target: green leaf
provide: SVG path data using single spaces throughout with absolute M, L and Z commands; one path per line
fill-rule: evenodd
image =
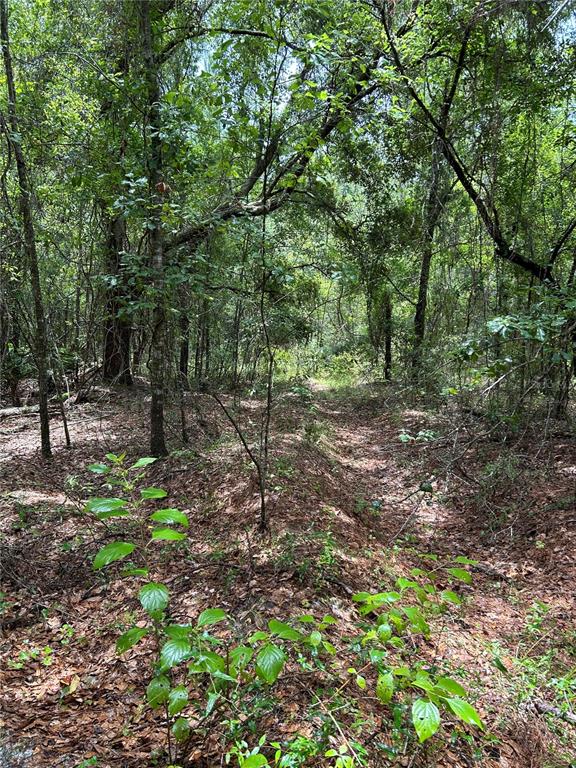
M 157 499 L 166 497 L 168 495 L 166 490 L 154 487 L 148 487 L 140 491 L 142 499 Z
M 171 718 L 183 710 L 188 705 L 188 691 L 185 685 L 179 685 L 170 691 L 168 699 L 168 713 Z
M 171 730 L 175 740 L 181 742 L 186 740 L 189 736 L 191 729 L 190 723 L 187 718 L 181 717 L 174 722 Z
M 269 764 L 267 758 L 262 754 L 258 753 L 250 756 L 243 760 L 241 764 L 242 768 L 262 768 L 262 766 L 268 766 Z
M 148 466 L 153 463 L 157 461 L 158 459 L 154 457 L 143 457 L 135 461 L 137 462 L 128 468 L 131 470 L 139 469 Z
M 414 606 L 404 606 L 402 609 L 410 621 L 412 628 L 422 632 L 426 637 L 429 633 L 430 629 L 420 610 Z
M 200 614 L 197 620 L 197 626 L 202 627 L 212 625 L 221 621 L 226 618 L 226 613 L 223 609 L 215 608 L 213 609 L 207 609 Z
M 124 653 L 138 643 L 148 632 L 147 628 L 134 627 L 124 633 L 117 639 L 116 646 L 117 653 L 121 654 Z
M 147 568 L 143 568 L 133 567 L 129 565 L 123 568 L 121 572 L 122 576 L 132 576 L 147 577 L 149 572 Z
M 440 725 L 440 714 L 438 709 L 434 703 L 428 700 L 419 698 L 414 701 L 412 707 L 412 721 L 421 744 L 436 733 Z
M 187 639 L 194 630 L 194 626 L 187 624 L 172 624 L 164 627 L 164 631 L 167 636 L 172 639 Z
M 93 563 L 93 568 L 97 570 L 102 568 L 110 564 L 127 556 L 133 552 L 135 548 L 135 544 L 127 542 L 116 541 L 118 542 L 112 542 L 101 549 L 99 551 L 94 558 Z
M 165 585 L 158 583 L 150 582 L 142 587 L 139 592 L 139 599 L 142 606 L 150 615 L 157 614 L 165 610 L 169 601 L 169 591 Z
M 464 688 L 457 682 L 450 678 L 446 677 L 439 677 L 436 683 L 437 687 L 455 696 L 460 696 L 458 697 L 466 696 L 466 692 Z
M 451 698 L 447 700 L 447 704 L 456 716 L 464 722 L 470 724 L 475 725 L 482 729 L 483 729 L 483 725 L 479 716 L 475 708 L 471 704 L 460 698 Z
M 190 643 L 185 639 L 180 638 L 167 641 L 163 646 L 160 653 L 160 659 L 163 669 L 170 669 L 190 657 L 192 651 Z
M 273 684 L 278 677 L 285 663 L 285 655 L 282 649 L 272 643 L 268 643 L 259 652 L 256 659 L 256 671 L 259 677 L 269 684 Z
M 445 600 L 456 605 L 460 605 L 462 601 L 458 595 L 454 592 L 450 590 L 443 590 L 439 595 Z
M 152 708 L 156 708 L 168 701 L 170 689 L 170 682 L 167 676 L 162 675 L 152 678 L 146 690 L 146 697 L 148 702 Z
M 255 651 L 250 647 L 241 645 L 230 650 L 229 655 L 230 665 L 236 669 L 241 669 L 245 668 L 252 658 Z
M 314 647 L 315 647 L 319 646 L 322 641 L 322 635 L 319 631 L 315 630 L 316 631 L 311 632 L 308 638 L 308 642 Z
M 376 695 L 385 705 L 391 701 L 394 691 L 394 677 L 391 673 L 387 672 L 378 674 L 376 690 Z
M 206 709 L 205 714 L 207 717 L 214 709 L 216 704 L 221 696 L 217 691 L 208 693 Z
M 100 463 L 95 463 L 88 466 L 88 469 L 92 472 L 96 474 L 106 474 L 111 470 L 106 464 Z
M 125 509 L 126 505 L 128 502 L 122 499 L 116 498 L 90 498 L 85 507 L 85 511 L 96 513 L 107 513 Z
M 170 528 L 157 528 L 152 531 L 151 540 L 172 541 L 180 541 L 186 538 L 186 534 L 176 531 Z
M 472 581 L 472 578 L 469 572 L 464 569 L 460 568 L 448 568 L 447 571 L 450 574 L 455 578 L 469 585 Z
M 178 509 L 167 508 L 158 510 L 150 516 L 153 521 L 170 525 L 177 524 L 187 528 L 189 525 L 188 517 Z
M 454 558 L 454 562 L 456 562 L 460 564 L 471 565 L 478 565 L 478 561 L 476 560 L 471 559 L 464 556 L 458 556 Z
M 294 641 L 299 641 L 303 639 L 303 635 L 298 631 L 286 623 L 273 619 L 267 623 L 271 633 L 276 635 L 282 639 Z
M 382 623 L 377 628 L 377 633 L 378 639 L 382 642 L 386 642 L 392 637 L 393 631 L 391 625 L 388 623 Z

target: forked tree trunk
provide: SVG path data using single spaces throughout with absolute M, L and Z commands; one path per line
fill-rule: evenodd
M 8 120 L 11 133 L 11 142 L 16 164 L 19 187 L 19 208 L 22 221 L 24 246 L 28 264 L 33 303 L 35 326 L 34 350 L 38 376 L 41 447 L 42 455 L 47 458 L 51 457 L 51 449 L 48 404 L 49 364 L 47 326 L 40 280 L 34 223 L 32 212 L 32 190 L 28 175 L 27 167 L 20 139 L 14 140 L 19 133 L 19 124 L 17 110 L 16 94 L 9 41 L 7 0 L 0 0 L 0 33 L 8 96 Z

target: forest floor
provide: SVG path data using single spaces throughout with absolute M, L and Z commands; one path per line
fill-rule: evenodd
M 408 577 L 415 566 L 426 568 L 428 553 L 438 555 L 440 564 L 462 555 L 479 562 L 470 568 L 473 582 L 456 587 L 464 602 L 448 614 L 431 619 L 432 636 L 414 640 L 413 654 L 454 674 L 468 690 L 486 728 L 482 731 L 447 720 L 439 734 L 420 746 L 405 726 L 392 723 L 390 709 L 350 684 L 334 711 L 319 701 L 296 667 L 286 669 L 268 696 L 261 692 L 236 706 L 243 737 L 253 746 L 264 733 L 268 742 L 327 738 L 330 745 L 367 744 L 366 765 L 566 768 L 576 765 L 576 727 L 569 721 L 576 696 L 576 438 L 563 424 L 551 422 L 525 429 L 512 439 L 498 426 L 448 410 L 405 403 L 392 389 L 368 387 L 334 393 L 316 384 L 310 398 L 301 388 L 280 394 L 273 411 L 271 453 L 270 534 L 257 535 L 258 495 L 254 472 L 231 426 L 208 395 L 198 395 L 189 413 L 191 439 L 187 446 L 179 440 L 176 414 L 170 426 L 169 443 L 181 447 L 147 470 L 145 483 L 167 489 L 169 505 L 187 511 L 191 522 L 186 543 L 158 547 L 154 574 L 171 588 L 173 618 L 191 622 L 205 607 L 223 607 L 247 631 L 264 627 L 272 616 L 285 621 L 304 613 L 335 616 L 334 640 L 352 634 L 359 618 L 351 594 L 394 589 L 397 577 Z M 97 400 L 68 409 L 73 448 L 66 450 L 60 420 L 53 418 L 55 454 L 50 463 L 39 458 L 36 416 L 9 416 L 0 422 L 0 651 L 0 767 L 162 766 L 162 718 L 145 706 L 143 697 L 150 670 L 150 649 L 144 642 L 120 658 L 115 651 L 116 638 L 141 616 L 133 585 L 114 570 L 95 572 L 90 563 L 106 535 L 88 524 L 79 500 L 95 494 L 101 481 L 85 468 L 111 451 L 126 451 L 131 459 L 147 455 L 144 392 L 101 389 Z M 230 719 L 219 713 L 199 721 L 182 762 L 199 768 L 220 765 L 232 740 Z M 260 403 L 246 400 L 238 411 L 240 424 L 256 427 Z M 334 765 L 322 755 L 294 765 Z

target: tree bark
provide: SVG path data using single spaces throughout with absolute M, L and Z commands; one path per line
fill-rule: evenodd
M 393 332 L 392 309 L 392 300 L 389 292 L 387 291 L 384 298 L 384 377 L 386 381 L 390 381 L 392 377 L 392 342 Z
M 104 327 L 103 376 L 104 380 L 116 382 L 130 387 L 133 382 L 130 365 L 130 351 L 132 330 L 130 322 L 122 314 L 123 305 L 122 301 L 123 297 L 121 256 L 126 244 L 126 222 L 122 216 L 110 217 L 108 224 L 108 236 L 106 245 L 107 257 L 107 267 L 109 274 L 117 277 L 118 283 L 108 289 Z
M 154 308 L 152 312 L 152 332 L 150 346 L 149 368 L 151 391 L 150 430 L 150 448 L 152 456 L 163 456 L 167 454 L 164 430 L 165 369 L 166 326 L 164 272 L 164 250 L 162 218 L 162 144 L 160 136 L 161 118 L 159 109 L 160 95 L 158 60 L 155 50 L 155 33 L 152 15 L 157 9 L 156 4 L 146 0 L 141 0 L 139 8 L 140 14 L 145 87 L 146 89 L 149 149 L 147 165 L 150 196 L 149 220 L 150 231 L 148 244 L 154 291 Z
M 32 293 L 35 324 L 34 350 L 38 376 L 41 447 L 42 454 L 46 459 L 52 456 L 51 448 L 48 403 L 49 363 L 47 325 L 40 280 L 34 223 L 32 211 L 32 189 L 29 179 L 27 166 L 19 134 L 19 123 L 17 111 L 16 93 L 9 41 L 7 0 L 0 0 L 0 33 L 8 97 L 8 121 L 10 129 L 10 139 L 15 157 L 19 187 L 19 208 L 23 226 L 24 246 L 30 273 L 30 281 Z
M 412 360 L 414 378 L 419 379 L 422 369 L 424 340 L 425 342 L 429 279 L 433 253 L 434 237 L 443 206 L 445 196 L 441 192 L 440 146 L 437 140 L 432 150 L 431 176 L 424 217 L 424 234 L 418 296 L 416 306 L 414 320 L 414 342 Z

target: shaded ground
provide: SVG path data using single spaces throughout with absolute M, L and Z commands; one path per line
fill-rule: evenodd
M 194 619 L 205 607 L 223 606 L 247 632 L 274 616 L 285 619 L 303 612 L 330 613 L 341 622 L 339 632 L 352 631 L 357 618 L 350 596 L 356 591 L 382 591 L 422 562 L 421 552 L 477 559 L 472 587 L 462 586 L 466 607 L 436 627 L 432 640 L 417 651 L 464 671 L 489 733 L 470 745 L 447 730 L 444 745 L 408 746 L 390 761 L 370 750 L 367 765 L 467 765 L 567 768 L 576 761 L 575 729 L 559 716 L 538 714 L 542 702 L 568 712 L 574 701 L 575 644 L 576 442 L 561 425 L 549 425 L 546 434 L 527 431 L 511 440 L 492 425 L 465 422 L 445 412 L 433 413 L 404 406 L 391 394 L 358 390 L 343 397 L 319 390 L 312 401 L 289 393 L 281 396 L 274 413 L 270 510 L 271 535 L 261 540 L 254 532 L 259 505 L 254 473 L 229 425 L 208 398 L 199 397 L 189 414 L 191 441 L 148 471 L 147 481 L 168 490 L 170 504 L 188 512 L 191 521 L 188 542 L 176 551 L 158 549 L 156 571 L 175 596 L 174 617 L 181 622 Z M 144 647 L 118 659 L 114 647 L 117 636 L 139 615 L 131 584 L 91 570 L 91 558 L 103 541 L 101 531 L 88 525 L 80 501 L 97 492 L 98 480 L 84 468 L 107 452 L 126 450 L 131 457 L 147 455 L 143 395 L 103 391 L 100 401 L 71 408 L 72 451 L 58 446 L 52 463 L 39 458 L 35 416 L 9 417 L 0 423 L 0 561 L 3 597 L 0 737 L 34 750 L 33 766 L 49 766 L 144 766 L 163 745 L 160 724 L 142 704 L 151 651 Z M 302 734 L 315 738 L 323 718 L 311 715 L 299 673 L 292 669 L 278 684 L 278 700 L 264 709 L 256 699 L 246 703 L 245 720 L 274 742 Z M 390 735 L 390 714 L 351 696 L 354 706 L 341 712 L 342 728 L 355 732 L 359 712 L 365 715 L 364 736 L 371 744 Z M 190 765 L 218 766 L 230 738 L 213 722 L 208 730 L 200 728 L 189 750 Z M 257 425 L 258 404 L 245 402 L 240 414 L 241 423 Z M 178 444 L 178 418 L 170 428 L 171 445 Z M 53 421 L 56 446 L 63 445 L 61 427 Z M 0 767 L 18 764 L 0 751 Z M 316 759 L 309 765 L 329 765 Z

